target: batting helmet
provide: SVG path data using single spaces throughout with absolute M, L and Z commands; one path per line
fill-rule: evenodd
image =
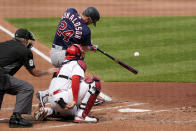
M 99 11 L 94 7 L 89 7 L 85 9 L 82 14 L 91 18 L 93 25 L 96 26 L 96 22 L 99 21 L 100 17 Z
M 77 44 L 75 44 L 71 45 L 71 46 L 67 48 L 66 53 L 66 58 L 67 60 L 80 59 L 84 59 L 84 51 L 81 46 Z
M 27 29 L 23 29 L 22 28 L 18 29 L 15 33 L 15 38 L 23 38 L 29 40 L 35 40 L 33 33 L 29 32 Z

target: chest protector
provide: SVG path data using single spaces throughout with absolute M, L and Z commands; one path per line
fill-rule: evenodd
M 87 68 L 86 63 L 82 60 L 77 60 L 77 61 L 80 66 L 84 71 L 85 72 Z

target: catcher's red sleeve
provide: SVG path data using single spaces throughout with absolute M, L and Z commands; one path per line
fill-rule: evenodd
M 77 102 L 78 98 L 78 94 L 79 90 L 80 80 L 81 76 L 77 75 L 73 75 L 72 78 L 72 89 L 73 97 L 73 101 Z

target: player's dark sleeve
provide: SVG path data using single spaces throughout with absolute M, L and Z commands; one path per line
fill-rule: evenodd
M 27 49 L 27 50 L 24 55 L 24 59 L 23 63 L 27 70 L 35 68 L 33 57 L 33 55 L 30 49 Z
M 88 31 L 87 29 L 83 36 L 82 42 L 81 42 L 83 46 L 88 46 L 92 45 L 91 40 L 91 32 L 89 28 Z

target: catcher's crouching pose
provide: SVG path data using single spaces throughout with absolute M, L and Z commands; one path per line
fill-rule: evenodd
M 86 69 L 86 65 L 84 61 L 83 62 L 84 56 L 84 52 L 80 45 L 75 44 L 67 48 L 66 53 L 66 59 L 61 67 L 60 67 L 58 72 L 56 73 L 51 81 L 49 88 L 49 96 L 48 100 L 50 104 L 51 107 L 40 107 L 40 109 L 34 113 L 34 116 L 35 120 L 42 120 L 48 116 L 52 115 L 57 114 L 63 117 L 70 116 L 74 116 L 74 122 L 80 122 L 78 123 L 89 122 L 97 122 L 98 120 L 97 118 L 88 116 L 89 113 L 96 99 L 100 92 L 101 88 L 101 84 L 99 78 L 96 76 L 94 76 L 85 80 L 84 79 L 84 73 Z

